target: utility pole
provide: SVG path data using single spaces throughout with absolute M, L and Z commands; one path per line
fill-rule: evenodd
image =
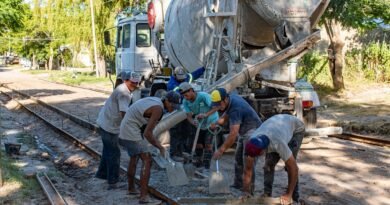
M 0 164 L 0 189 L 4 184 L 3 176 L 2 169 L 2 165 Z M 2 158 L 1 149 L 0 151 L 0 162 L 1 164 Z M 0 146 L 1 144 L 1 135 L 0 137 Z
M 9 35 L 8 40 L 8 55 L 6 56 L 10 56 L 11 54 L 11 44 L 10 43 L 11 39 Z
M 97 51 L 96 39 L 95 28 L 94 10 L 93 5 L 93 0 L 90 0 L 91 15 L 92 25 L 93 42 L 94 46 L 94 54 L 95 64 L 96 76 L 100 76 L 99 72 Z

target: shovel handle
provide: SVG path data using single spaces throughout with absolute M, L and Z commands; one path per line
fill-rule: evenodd
M 190 160 L 191 158 L 191 161 L 195 152 L 196 145 L 199 137 L 199 134 L 201 126 L 202 125 L 204 120 L 202 119 L 198 125 L 195 136 L 191 152 Z
M 215 150 L 217 150 L 217 144 L 216 137 L 218 133 L 216 131 L 215 133 L 217 134 L 214 134 L 213 138 Z M 216 163 L 216 170 L 218 174 L 219 172 L 219 163 L 217 158 Z

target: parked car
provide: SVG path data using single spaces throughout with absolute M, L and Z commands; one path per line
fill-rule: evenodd
M 27 58 L 21 58 L 20 60 L 20 64 L 24 67 L 26 67 L 31 68 L 32 66 L 32 62 Z
M 17 56 L 6 56 L 6 61 L 5 59 L 6 64 L 19 64 L 19 57 Z

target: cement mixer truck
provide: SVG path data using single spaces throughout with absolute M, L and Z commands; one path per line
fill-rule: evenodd
M 205 67 L 205 72 L 202 77 L 194 82 L 194 87 L 198 90 L 209 92 L 218 87 L 222 87 L 231 92 L 235 92 L 245 97 L 263 119 L 278 113 L 290 113 L 303 119 L 308 127 L 316 127 L 316 109 L 320 104 L 317 95 L 309 83 L 297 80 L 297 69 L 300 57 L 308 51 L 320 38 L 320 32 L 314 29 L 330 0 L 195 0 L 153 0 L 147 4 L 147 12 L 133 13 L 129 16 L 121 16 L 117 19 L 116 58 L 116 71 L 129 70 L 141 73 L 145 80 L 143 84 L 143 95 L 155 95 L 160 91 L 166 89 L 166 83 L 176 66 L 181 66 L 190 72 L 200 67 Z M 156 134 L 186 118 L 182 111 L 178 111 L 167 118 L 161 127 L 155 130 Z

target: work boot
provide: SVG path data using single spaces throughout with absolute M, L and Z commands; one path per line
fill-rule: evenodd
M 139 204 L 161 204 L 162 202 L 162 201 L 148 197 L 147 197 L 143 199 L 141 199 L 139 200 Z
M 240 190 L 243 188 L 242 185 L 234 183 L 235 184 L 230 185 L 230 187 L 235 189 Z

